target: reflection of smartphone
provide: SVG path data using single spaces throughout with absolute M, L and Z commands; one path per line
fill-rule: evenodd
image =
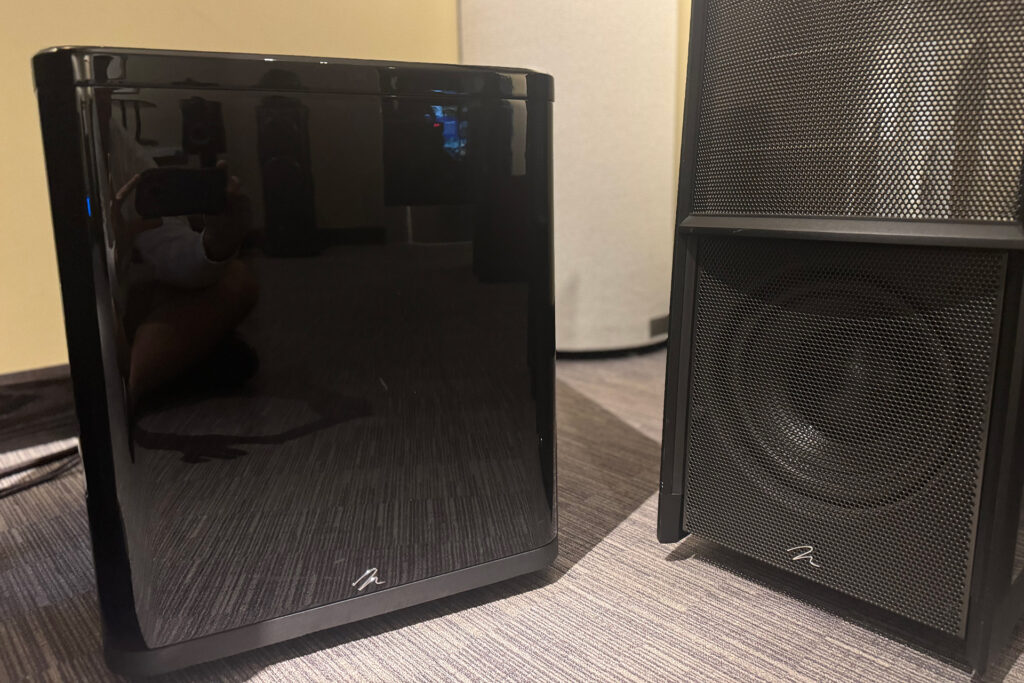
M 214 214 L 222 212 L 226 205 L 226 191 L 227 177 L 226 170 L 221 168 L 152 168 L 143 172 L 135 189 L 135 207 L 138 214 L 145 218 L 198 214 Z

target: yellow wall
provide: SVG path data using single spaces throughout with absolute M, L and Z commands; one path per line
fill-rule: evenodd
M 0 374 L 67 362 L 56 265 L 45 180 L 42 146 L 30 67 L 31 56 L 41 48 L 69 44 L 226 51 L 445 62 L 458 62 L 457 0 L 311 0 L 289 3 L 258 0 L 87 0 L 9 3 L 0 29 L 0 205 L 5 208 L 0 219 Z
M 679 0 L 679 22 L 678 45 L 677 100 L 676 130 L 677 132 L 676 149 L 681 151 L 681 136 L 685 97 L 686 75 L 688 59 L 691 11 L 691 0 Z M 678 163 L 676 169 L 676 178 L 678 181 Z

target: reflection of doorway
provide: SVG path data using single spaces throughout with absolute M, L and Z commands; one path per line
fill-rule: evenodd
M 471 201 L 471 181 L 469 151 L 468 106 L 415 97 L 404 97 L 386 100 L 382 107 L 385 204 L 389 206 L 403 206 L 449 204 L 463 204 Z
M 330 179 L 330 185 L 316 188 L 316 221 L 318 229 L 331 231 L 384 225 L 384 186 L 383 181 L 381 103 L 377 96 L 350 95 L 339 97 L 312 95 L 302 98 L 310 108 L 309 135 L 314 144 L 311 159 L 313 175 L 319 179 Z
M 440 129 L 443 140 L 442 146 L 446 154 L 457 160 L 465 158 L 467 146 L 468 120 L 466 115 L 468 107 L 464 105 L 442 104 L 435 104 L 430 106 L 433 120 L 430 124 L 432 128 Z

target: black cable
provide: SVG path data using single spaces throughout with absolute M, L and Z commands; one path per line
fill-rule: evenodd
M 5 469 L 0 469 L 0 480 L 28 470 L 66 458 L 72 455 L 77 455 L 78 451 L 78 446 L 64 449 L 20 463 Z
M 65 449 L 56 453 L 41 457 L 13 467 L 0 471 L 5 476 L 54 462 L 60 462 L 58 466 L 41 474 L 4 488 L 0 488 L 0 499 L 19 493 L 54 479 L 76 467 L 79 462 L 78 447 Z

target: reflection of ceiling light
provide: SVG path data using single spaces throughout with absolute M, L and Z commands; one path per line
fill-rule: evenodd
M 264 61 L 268 62 L 272 62 L 277 61 L 273 58 L 272 58 L 266 57 L 268 58 L 264 58 Z

